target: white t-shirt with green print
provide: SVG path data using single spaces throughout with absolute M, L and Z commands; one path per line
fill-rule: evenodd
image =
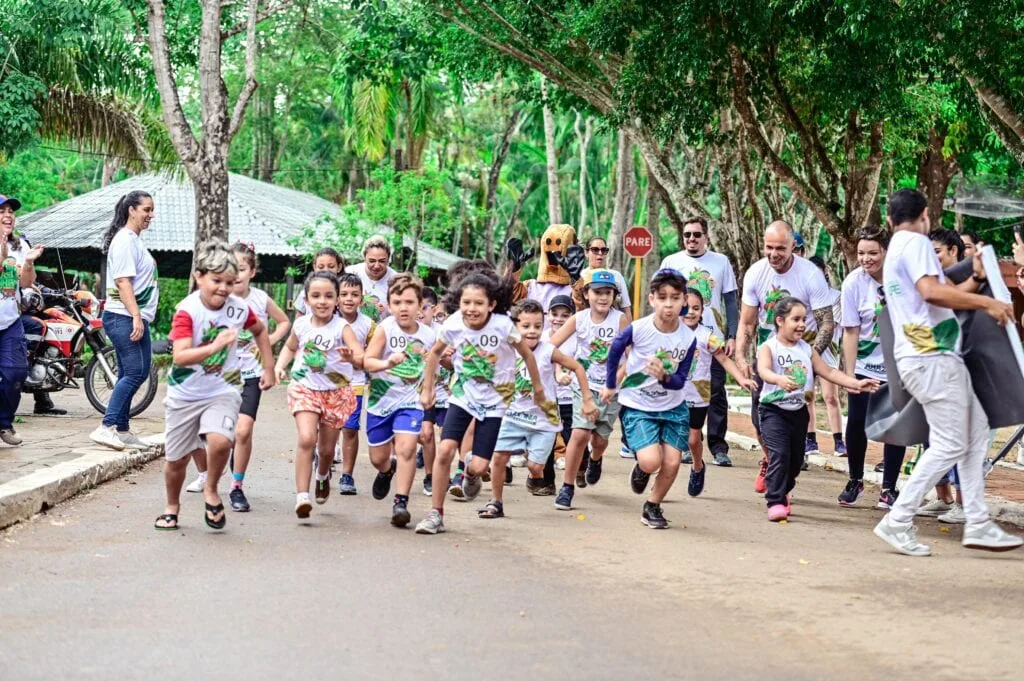
M 137 303 L 143 319 L 148 322 L 153 322 L 157 312 L 159 296 L 157 281 L 158 275 L 156 261 L 142 243 L 139 235 L 129 228 L 124 227 L 115 235 L 108 249 L 107 258 L 106 288 L 107 298 L 104 310 L 116 314 L 131 316 L 121 299 L 115 280 L 122 278 L 130 278 Z
M 426 364 L 426 355 L 434 345 L 436 337 L 435 331 L 429 326 L 417 322 L 417 329 L 413 332 L 404 331 L 393 317 L 387 317 L 377 327 L 373 334 L 384 334 L 384 347 L 380 359 L 385 359 L 395 353 L 405 353 L 405 360 L 396 366 L 382 372 L 373 372 L 370 376 L 367 404 L 368 413 L 384 418 L 402 409 L 420 409 L 420 391 L 424 379 Z
M 326 391 L 339 389 L 351 384 L 353 377 L 352 365 L 342 361 L 340 351 L 344 347 L 343 332 L 348 323 L 336 314 L 330 322 L 322 326 L 315 326 L 315 319 L 311 314 L 295 319 L 293 331 L 297 341 L 297 348 L 291 374 L 291 379 L 314 391 Z
M 877 320 L 881 309 L 880 284 L 859 266 L 847 276 L 842 285 L 841 320 L 839 326 L 846 328 L 859 328 L 859 334 L 855 372 L 860 375 L 885 381 L 887 377 Z
M 826 308 L 831 310 L 833 303 L 831 291 L 822 272 L 810 261 L 794 255 L 791 265 L 785 272 L 779 273 L 769 263 L 768 258 L 763 258 L 752 265 L 743 277 L 742 303 L 758 309 L 757 347 L 774 334 L 775 304 L 785 297 L 793 297 L 803 302 L 807 309 L 804 340 L 813 341 L 816 334 L 817 324 L 812 311 Z
M 517 353 L 512 344 L 521 341 L 521 335 L 509 317 L 502 314 L 492 313 L 483 327 L 479 329 L 471 329 L 464 323 L 461 312 L 457 312 L 445 321 L 439 332 L 439 340 L 454 348 L 454 377 L 449 405 L 458 406 L 478 420 L 494 417 L 503 417 L 514 397 Z
M 688 406 L 696 408 L 706 407 L 710 404 L 711 390 L 711 365 L 714 355 L 724 349 L 724 341 L 712 328 L 700 323 L 693 331 L 696 341 L 695 351 L 691 363 L 689 377 L 683 388 L 683 396 Z
M 926 235 L 901 229 L 891 239 L 883 269 L 883 282 L 888 310 L 894 331 L 894 359 L 945 354 L 959 356 L 962 336 L 959 323 L 951 310 L 928 304 L 917 289 L 915 284 L 924 276 L 935 276 L 941 284 L 945 282 L 945 277 L 930 240 Z
M 692 256 L 684 250 L 668 256 L 662 262 L 660 267 L 674 269 L 686 276 L 688 288 L 693 288 L 700 292 L 704 303 L 702 323 L 712 328 L 717 335 L 724 337 L 726 329 L 726 316 L 723 295 L 737 290 L 735 274 L 731 263 L 725 255 L 707 250 L 702 256 Z

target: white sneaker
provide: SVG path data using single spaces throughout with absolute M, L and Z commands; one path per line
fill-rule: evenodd
M 340 444 L 336 446 L 333 462 L 335 464 L 342 464 L 343 460 L 342 452 Z
M 874 528 L 874 534 L 898 551 L 908 556 L 931 556 L 930 548 L 917 540 L 916 529 L 912 523 L 902 524 L 891 522 L 890 517 L 887 513 Z
M 124 448 L 142 450 L 148 449 L 152 446 L 143 441 L 136 435 L 130 431 L 124 432 L 117 432 L 116 437 L 126 446 Z
M 195 480 L 186 487 L 186 492 L 193 493 L 200 493 L 204 490 L 207 474 L 201 473 Z
M 962 545 L 967 548 L 1001 552 L 1015 549 L 1024 545 L 1024 539 L 1018 536 L 1012 535 L 1004 531 L 994 522 L 990 520 L 980 524 L 966 526 L 963 534 Z
M 918 508 L 915 516 L 924 517 L 936 517 L 951 510 L 953 507 L 940 499 L 936 499 Z
M 90 439 L 94 442 L 98 444 L 115 450 L 120 451 L 125 449 L 125 444 L 118 436 L 115 427 L 107 427 L 100 425 L 90 435 Z
M 564 457 L 560 459 L 558 459 L 555 463 L 555 468 L 559 470 L 564 470 L 565 468 L 565 461 Z
M 947 524 L 966 524 L 966 518 L 962 506 L 955 502 L 948 511 L 937 518 L 939 522 Z
M 416 534 L 435 534 L 442 533 L 446 531 L 442 515 L 435 509 L 431 509 L 426 515 L 423 520 L 418 523 L 415 529 Z
M 619 457 L 627 459 L 635 459 L 636 457 L 634 452 L 630 449 L 624 445 L 620 448 Z
M 526 457 L 521 454 L 516 454 L 511 456 L 509 462 L 512 467 L 519 468 L 526 467 L 527 463 Z

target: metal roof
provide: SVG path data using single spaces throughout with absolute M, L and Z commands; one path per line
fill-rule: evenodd
M 61 249 L 99 249 L 106 229 L 111 221 L 114 207 L 120 197 L 131 190 L 143 190 L 153 196 L 155 207 L 154 219 L 143 237 L 146 246 L 153 252 L 191 252 L 194 248 L 195 218 L 194 188 L 188 179 L 148 172 L 72 198 L 49 207 L 18 217 L 17 226 L 34 243 Z M 251 241 L 260 255 L 300 256 L 304 254 L 287 242 L 325 215 L 337 216 L 341 209 L 339 205 L 308 193 L 256 180 L 243 175 L 231 174 L 228 194 L 230 240 Z M 421 242 L 417 244 L 419 264 L 445 271 L 461 258 L 450 253 Z M 391 229 L 382 225 L 366 232 L 365 238 L 377 233 L 391 237 Z M 413 247 L 412 239 L 407 235 L 404 240 L 406 246 Z

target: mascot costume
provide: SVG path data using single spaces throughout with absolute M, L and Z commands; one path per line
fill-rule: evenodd
M 546 314 L 553 298 L 562 295 L 573 297 L 573 284 L 578 281 L 586 263 L 585 251 L 577 242 L 576 232 L 572 226 L 563 224 L 552 224 L 541 237 L 537 279 L 524 282 L 519 281 L 524 264 L 537 253 L 533 249 L 525 250 L 521 239 L 511 239 L 505 244 L 508 258 L 507 274 L 512 282 L 513 288 L 512 301 L 516 302 L 526 299 L 538 300 Z M 555 472 L 554 463 L 556 456 L 564 455 L 565 443 L 560 432 L 545 467 L 543 483 L 553 489 L 555 482 Z

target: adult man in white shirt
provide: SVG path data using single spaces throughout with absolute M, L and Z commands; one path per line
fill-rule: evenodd
M 1024 540 L 1005 532 L 991 520 L 984 498 L 983 463 L 989 440 L 988 419 L 972 387 L 970 375 L 961 357 L 962 331 L 952 310 L 982 310 L 1002 325 L 1013 319 L 1012 306 L 975 292 L 986 279 L 979 252 L 974 257 L 974 275 L 957 286 L 947 282 L 928 236 L 930 228 L 926 199 L 920 192 L 905 189 L 895 193 L 888 201 L 888 223 L 894 229 L 883 270 L 883 286 L 894 335 L 893 352 L 902 384 L 922 407 L 929 426 L 929 444 L 896 502 L 874 529 L 875 534 L 901 553 L 913 556 L 930 556 L 930 548 L 917 540 L 913 519 L 926 492 L 954 465 L 958 465 L 966 523 L 961 544 L 968 548 L 1003 551 L 1019 548 Z
M 660 269 L 675 269 L 686 277 L 688 287 L 697 289 L 704 300 L 703 324 L 710 327 L 714 334 L 725 340 L 725 353 L 730 357 L 735 356 L 736 337 L 739 317 L 737 299 L 737 286 L 734 270 L 727 256 L 708 250 L 708 223 L 703 217 L 695 216 L 686 219 L 682 233 L 684 250 L 668 256 L 662 261 Z M 716 466 L 731 466 L 729 447 L 725 439 L 728 425 L 728 401 L 726 391 L 726 372 L 719 363 L 713 359 L 711 366 L 711 398 L 708 410 L 708 446 Z

